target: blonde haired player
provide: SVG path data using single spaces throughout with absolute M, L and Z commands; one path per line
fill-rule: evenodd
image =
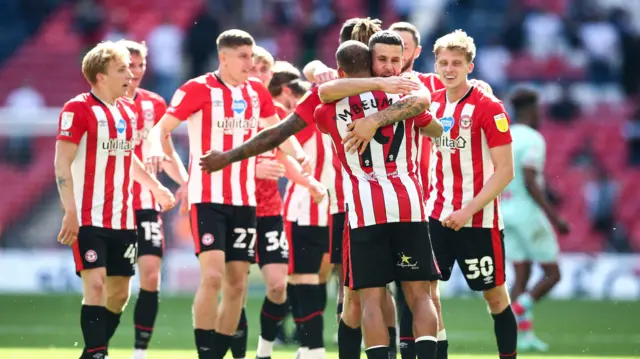
M 135 271 L 137 240 L 132 191 L 134 180 L 142 184 L 151 191 L 163 209 L 170 209 L 175 201 L 173 195 L 154 178 L 146 172 L 143 165 L 134 153 L 136 115 L 129 102 L 123 98 L 131 84 L 132 75 L 129 69 L 130 56 L 126 48 L 112 42 L 102 42 L 85 54 L 82 64 L 82 73 L 91 86 L 91 91 L 77 96 L 64 105 L 59 120 L 54 166 L 57 184 L 65 212 L 58 241 L 73 248 L 73 255 L 77 273 L 83 280 L 83 300 L 80 319 L 85 346 L 81 358 L 96 358 L 106 356 L 108 343 L 117 328 L 120 316 L 128 300 L 130 280 Z
M 505 283 L 505 268 L 503 222 L 500 210 L 500 194 L 514 177 L 514 167 L 508 116 L 501 101 L 485 90 L 473 85 L 467 78 L 473 70 L 476 47 L 473 39 L 460 29 L 437 39 L 433 48 L 436 60 L 435 67 L 445 88 L 433 93 L 430 110 L 442 123 L 445 131 L 441 137 L 434 140 L 431 157 L 427 210 L 433 247 L 444 281 L 449 280 L 453 266 L 457 262 L 470 288 L 483 293 L 493 319 L 500 358 L 516 358 L 517 326 Z M 439 331 L 444 332 L 437 282 L 431 291 L 439 316 Z M 445 351 L 437 353 L 439 358 L 447 358 Z
M 157 202 L 152 193 L 140 184 L 135 182 L 133 189 L 137 228 L 138 242 L 138 266 L 140 273 L 140 289 L 138 294 L 134 311 L 134 352 L 133 359 L 146 359 L 146 351 L 151 339 L 159 305 L 160 273 L 165 244 L 163 227 Z M 166 103 L 160 95 L 139 87 L 146 71 L 146 61 L 148 50 L 145 44 L 129 40 L 121 40 L 117 43 L 123 46 L 130 52 L 130 61 L 129 68 L 133 76 L 131 84 L 128 88 L 126 96 L 132 103 L 138 118 L 136 129 L 135 153 L 143 162 L 149 154 L 150 148 L 147 138 L 150 130 L 160 119 L 166 110 Z M 167 173 L 181 188 L 179 197 L 184 197 L 188 175 L 182 161 L 174 148 L 171 137 L 164 137 L 162 146 L 165 153 L 171 160 L 163 162 L 163 167 Z M 186 210 L 186 198 L 178 198 L 184 200 L 183 204 Z

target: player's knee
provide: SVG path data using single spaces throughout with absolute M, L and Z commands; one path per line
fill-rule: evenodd
M 146 271 L 141 273 L 140 278 L 141 288 L 147 291 L 158 291 L 160 284 L 160 273 L 156 269 L 152 271 Z
M 202 289 L 218 292 L 221 288 L 222 284 L 223 275 L 220 271 L 211 269 L 203 272 L 201 278 L 201 284 Z
M 357 297 L 352 296 L 349 300 L 345 302 L 343 309 L 342 318 L 346 325 L 352 328 L 360 327 L 361 317 L 361 309 L 360 302 Z
M 105 282 L 104 278 L 97 277 L 95 278 L 89 278 L 85 280 L 84 287 L 84 299 L 87 304 L 94 305 L 102 302 L 104 297 L 105 289 Z
M 561 279 L 561 274 L 558 267 L 557 266 L 553 267 L 546 268 L 544 275 L 546 280 L 547 280 L 553 283 L 558 283 Z
M 484 290 L 483 295 L 491 313 L 501 313 L 506 309 L 509 304 L 509 296 L 504 285 L 502 285 L 485 291 Z
M 423 303 L 425 299 L 431 300 L 430 295 L 430 282 L 417 282 L 407 282 L 403 283 L 403 288 L 406 304 L 413 310 Z
M 116 312 L 122 312 L 127 303 L 129 298 L 129 292 L 128 288 L 115 290 L 108 294 L 107 301 L 107 308 L 109 308 Z
M 270 281 L 267 285 L 267 296 L 272 302 L 277 303 L 283 303 L 286 298 L 286 287 L 287 289 L 286 279 L 283 278 L 282 280 L 274 281 Z
M 239 280 L 237 281 L 231 281 L 227 280 L 224 284 L 223 295 L 229 298 L 236 298 L 243 299 L 247 287 L 246 285 L 246 281 Z
M 437 311 L 440 312 L 441 310 L 440 293 L 438 283 L 437 281 L 433 281 L 430 286 L 430 293 L 432 301 Z

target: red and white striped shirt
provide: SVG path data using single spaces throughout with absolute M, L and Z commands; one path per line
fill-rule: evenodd
M 283 202 L 278 187 L 278 182 L 273 180 L 256 178 L 256 198 L 257 204 L 256 213 L 257 217 L 278 216 L 282 214 Z M 256 157 L 258 163 L 264 160 L 276 160 L 277 147 Z M 277 113 L 280 119 L 285 119 L 287 112 L 283 105 L 275 101 L 273 101 Z M 267 127 L 260 123 L 259 124 L 258 131 L 259 131 Z
M 164 114 L 166 110 L 166 104 L 163 98 L 156 93 L 143 89 L 138 88 L 133 98 L 133 102 L 137 115 L 137 123 L 135 141 L 135 153 L 138 158 L 143 161 L 148 157 L 151 151 L 151 146 L 147 138 L 149 133 L 153 127 L 160 119 Z M 144 187 L 139 182 L 134 182 L 133 187 L 133 205 L 135 210 L 142 210 L 147 209 L 160 210 L 160 207 L 150 190 Z
M 431 148 L 431 137 L 421 136 L 419 141 L 418 160 L 420 168 L 420 172 L 421 182 L 424 190 L 425 201 L 429 195 L 427 190 L 429 182 L 429 163 Z M 412 71 L 411 74 L 417 77 L 420 82 L 432 93 L 440 89 L 444 88 L 444 85 L 436 74 L 430 73 L 425 74 L 420 72 Z
M 329 226 L 329 198 L 325 197 L 319 204 L 314 203 L 309 190 L 305 187 L 290 181 L 287 186 L 284 203 L 284 217 L 287 221 L 295 222 L 299 225 L 306 226 L 318 226 L 322 227 Z M 330 140 L 319 131 L 317 127 L 314 126 L 306 128 L 297 134 L 296 136 L 304 151 L 311 161 L 311 170 L 314 178 L 327 187 L 332 186 L 335 182 L 335 174 L 333 168 L 333 154 Z
M 64 104 L 59 120 L 59 129 L 56 139 L 62 141 L 68 141 L 78 145 L 76 156 L 71 166 L 74 189 L 74 195 L 80 226 L 90 226 L 120 230 L 135 230 L 132 188 L 132 164 L 134 145 L 134 130 L 136 126 L 136 116 L 134 110 L 129 107 L 129 101 L 119 98 L 114 105 L 105 104 L 91 93 L 83 93 Z
M 331 136 L 332 141 L 346 174 L 343 180 L 345 200 L 349 207 L 349 221 L 351 228 L 356 228 L 380 224 L 398 222 L 421 222 L 425 220 L 423 193 L 419 178 L 417 160 L 418 152 L 419 128 L 427 126 L 431 120 L 431 116 L 427 113 L 379 129 L 363 154 L 353 153 L 346 153 L 342 140 L 346 135 L 348 124 L 375 113 L 400 100 L 401 96 L 374 91 L 343 99 L 333 103 L 323 105 L 315 111 L 316 120 L 320 129 Z
M 231 164 L 220 171 L 209 174 L 200 170 L 198 163 L 200 156 L 210 150 L 228 151 L 244 143 L 256 134 L 259 119 L 273 116 L 275 111 L 271 97 L 266 88 L 256 79 L 251 78 L 238 87 L 225 84 L 213 73 L 209 73 L 188 81 L 179 88 L 174 95 L 167 113 L 183 121 L 188 120 L 188 130 L 190 146 L 190 158 L 188 192 L 189 203 L 214 203 L 238 206 L 256 206 L 255 191 L 255 157 Z
M 331 181 L 331 175 L 326 176 L 327 183 L 323 183 L 327 188 L 329 195 L 329 210 L 330 214 L 343 213 L 346 211 L 344 199 L 343 184 L 342 186 L 343 179 L 342 166 L 333 146 L 331 146 L 332 162 L 333 169 L 331 173 L 334 179 Z M 295 109 L 295 113 L 307 123 L 308 127 L 316 128 L 316 121 L 314 115 L 317 106 L 322 105 L 318 92 L 318 87 L 313 87 L 299 101 Z M 304 139 L 305 133 L 301 133 L 299 138 Z M 326 137 L 325 141 L 331 142 L 330 137 Z M 306 134 L 312 134 L 313 132 L 307 130 Z
M 430 217 L 441 221 L 454 211 L 462 208 L 477 196 L 494 171 L 489 149 L 494 147 L 510 144 L 512 140 L 509 128 L 509 118 L 500 100 L 475 87 L 471 87 L 468 93 L 457 102 L 451 103 L 446 100 L 446 90 L 439 90 L 432 94 L 431 111 L 443 124 L 444 132 L 441 138 L 435 140 L 432 146 L 429 194 L 427 204 L 427 212 Z M 503 225 L 499 205 L 499 196 L 475 214 L 465 227 L 495 228 L 503 229 Z

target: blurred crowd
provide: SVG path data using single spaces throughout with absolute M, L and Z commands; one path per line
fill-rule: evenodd
M 87 48 L 102 40 L 129 38 L 146 41 L 149 48 L 148 72 L 143 85 L 169 99 L 182 81 L 214 69 L 216 64 L 215 36 L 225 29 L 242 28 L 253 34 L 257 43 L 280 58 L 301 66 L 318 57 L 331 65 L 337 39 L 326 42 L 346 18 L 356 15 L 380 18 L 386 23 L 405 20 L 413 23 L 421 30 L 423 51 L 414 68 L 429 73 L 433 68 L 432 44 L 437 37 L 461 27 L 475 38 L 478 49 L 474 76 L 490 83 L 498 95 L 504 99 L 514 84 L 524 82 L 536 84 L 542 90 L 546 119 L 559 124 L 569 124 L 581 121 L 584 114 L 599 113 L 602 106 L 612 107 L 616 118 L 603 118 L 602 121 L 625 122 L 621 127 L 627 150 L 627 165 L 640 168 L 640 100 L 640 67 L 636 65 L 640 56 L 640 8 L 635 1 L 613 0 L 249 0 L 183 0 L 200 3 L 186 24 L 177 23 L 169 7 L 160 12 L 160 18 L 143 37 L 131 29 L 136 20 L 124 7 L 113 6 L 111 0 L 3 0 L 0 6 L 0 48 L 0 67 L 61 6 L 73 7 L 73 26 Z M 595 230 L 603 231 L 609 239 L 609 249 L 623 251 L 630 247 L 616 237 L 613 210 L 618 195 L 617 182 L 587 149 L 575 161 L 590 167 L 596 175 L 585 186 L 585 195 Z M 26 81 L 0 102 L 6 107 L 15 108 L 17 112 L 46 106 L 41 94 Z M 12 137 L 1 142 L 2 160 L 24 166 L 30 163 L 32 146 L 29 137 Z M 627 107 L 628 111 L 615 111 L 615 107 Z M 153 7 L 156 3 L 148 1 L 146 6 Z

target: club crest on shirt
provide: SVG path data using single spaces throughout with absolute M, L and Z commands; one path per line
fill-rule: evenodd
M 445 117 L 439 120 L 442 124 L 444 129 L 444 132 L 449 132 L 454 125 L 455 124 L 455 120 L 454 118 L 449 116 L 450 117 Z
M 247 106 L 247 104 L 245 100 L 243 99 L 239 99 L 241 100 L 234 100 L 232 104 L 232 110 L 237 114 L 242 114 L 245 110 Z
M 460 127 L 463 129 L 468 129 L 470 128 L 472 124 L 472 120 L 470 116 L 468 115 L 462 115 L 460 119 Z
M 497 128 L 500 132 L 504 132 L 503 133 L 508 131 L 509 127 L 508 121 L 506 116 L 503 112 L 499 114 L 494 116 L 494 120 Z
M 125 120 L 121 118 L 120 118 L 117 123 L 116 125 L 116 129 L 119 134 L 125 133 L 127 125 Z

